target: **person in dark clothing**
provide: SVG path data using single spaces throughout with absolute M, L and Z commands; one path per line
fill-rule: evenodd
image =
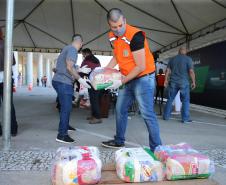
M 37 78 L 37 86 L 39 86 L 39 78 Z
M 91 124 L 93 124 L 102 123 L 100 111 L 100 101 L 101 91 L 97 91 L 92 86 L 88 91 L 90 99 L 91 109 L 91 117 L 86 118 L 91 121 L 88 122 Z M 82 50 L 82 54 L 84 59 L 81 65 L 81 67 L 86 66 L 91 69 L 92 72 L 96 67 L 100 67 L 100 61 L 93 55 L 91 50 L 88 48 L 86 48 Z M 90 72 L 89 74 L 81 74 L 81 76 L 85 77 L 89 77 Z
M 3 84 L 4 78 L 3 80 L 4 64 L 4 46 L 3 33 L 1 29 L 0 27 L 0 107 L 3 100 L 3 90 L 4 82 Z M 17 134 L 18 129 L 18 125 L 17 123 L 15 110 L 13 102 L 13 86 L 14 82 L 13 78 L 12 78 L 11 99 L 11 134 L 14 138 Z M 15 59 L 13 56 L 13 61 L 12 65 L 15 65 L 16 63 Z M 2 128 L 0 123 L 0 137 L 2 134 Z
M 163 71 L 163 69 L 159 69 L 159 72 L 156 76 L 156 83 L 157 81 L 156 90 L 156 95 L 155 102 L 156 104 L 159 94 L 160 91 L 161 101 L 161 105 L 163 102 L 164 87 L 165 75 Z

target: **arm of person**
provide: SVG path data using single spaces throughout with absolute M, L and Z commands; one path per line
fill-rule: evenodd
M 195 73 L 193 69 L 190 69 L 189 72 L 190 77 L 192 81 L 191 86 L 192 89 L 195 89 L 196 87 L 195 77 Z
M 171 72 L 170 68 L 167 67 L 165 75 L 164 87 L 167 87 L 169 82 L 169 77 Z
M 74 67 L 74 62 L 72 60 L 68 59 L 66 62 L 66 67 L 68 72 L 72 75 L 74 79 L 79 80 L 77 79 L 81 78 L 78 72 Z
M 142 72 L 146 69 L 145 55 L 145 51 L 144 48 L 133 52 L 132 51 L 132 56 L 133 54 L 134 60 L 136 65 L 132 71 L 126 76 L 125 77 L 122 81 L 122 84 L 124 84 L 128 82 L 136 77 Z
M 67 60 L 66 63 L 66 67 L 68 71 L 73 77 L 76 81 L 77 79 L 79 83 L 83 85 L 83 86 L 87 88 L 91 88 L 91 86 L 86 82 L 91 82 L 87 79 L 85 79 L 81 78 L 78 72 L 74 67 L 74 62 L 70 60 Z

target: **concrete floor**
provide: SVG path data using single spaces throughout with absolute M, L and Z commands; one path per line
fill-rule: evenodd
M 11 140 L 12 150 L 47 150 L 54 151 L 59 147 L 63 145 L 55 142 L 59 119 L 59 115 L 55 107 L 55 97 L 56 95 L 53 89 L 47 88 L 36 87 L 29 93 L 26 88 L 17 89 L 17 93 L 14 94 L 14 99 L 19 127 L 19 135 Z M 186 142 L 192 145 L 194 148 L 205 152 L 215 159 L 218 160 L 216 168 L 216 173 L 214 177 L 220 184 L 225 185 L 226 179 L 226 160 L 226 120 L 222 118 L 194 111 L 191 111 L 192 118 L 194 122 L 190 124 L 180 124 L 180 116 L 174 116 L 170 121 L 165 121 L 160 117 L 158 117 L 160 126 L 161 136 L 163 144 L 174 144 L 182 142 Z M 100 147 L 100 142 L 110 138 L 114 135 L 115 127 L 115 120 L 112 110 L 108 119 L 103 119 L 103 124 L 91 125 L 87 123 L 86 118 L 89 114 L 89 110 L 79 109 L 75 108 L 71 115 L 71 125 L 77 128 L 77 132 L 72 132 L 71 135 L 76 141 L 76 145 L 91 145 Z M 0 171 L 0 185 L 9 185 L 14 184 L 23 185 L 32 183 L 34 185 L 50 184 L 49 176 L 49 172 L 9 171 Z M 142 119 L 138 114 L 129 119 L 126 136 L 127 142 L 127 147 L 148 145 L 148 134 L 144 123 Z M 0 149 L 3 147 L 2 142 L 0 142 Z M 223 156 L 220 158 L 218 152 Z M 158 106 L 156 109 L 158 113 Z

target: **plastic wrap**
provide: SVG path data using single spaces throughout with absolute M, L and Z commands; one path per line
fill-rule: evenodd
M 102 166 L 101 161 L 99 158 L 99 152 L 97 148 L 95 147 L 62 147 L 57 150 L 55 160 L 52 167 L 51 176 L 52 184 L 55 185 L 84 185 L 95 184 L 99 182 L 101 178 L 101 168 Z
M 142 148 L 125 148 L 118 150 L 115 155 L 116 169 L 117 174 L 120 179 L 126 182 L 139 182 L 156 181 L 160 181 L 164 179 L 164 177 L 163 166 L 161 162 L 157 161 Z
M 180 143 L 182 144 L 174 145 L 158 146 L 155 151 L 155 153 L 156 157 L 166 165 L 166 176 L 168 180 L 190 179 L 197 178 L 207 178 L 212 174 L 214 173 L 214 163 L 206 156 L 201 154 L 196 150 L 195 150 L 189 145 L 185 143 Z
M 95 90 L 101 90 L 106 88 L 113 84 L 112 81 L 113 80 L 121 80 L 122 76 L 120 72 L 118 70 L 110 68 L 95 68 L 92 72 L 89 77 L 92 85 Z

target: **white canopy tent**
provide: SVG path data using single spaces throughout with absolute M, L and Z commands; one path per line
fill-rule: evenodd
M 70 42 L 73 33 L 80 33 L 84 36 L 85 47 L 91 48 L 96 54 L 111 55 L 111 49 L 107 37 L 107 33 L 109 29 L 106 19 L 106 12 L 111 8 L 116 7 L 122 9 L 127 19 L 128 23 L 138 27 L 145 31 L 149 41 L 150 47 L 153 52 L 159 51 L 166 54 L 161 57 L 167 57 L 170 52 L 164 52 L 192 40 L 191 47 L 197 47 L 226 37 L 226 0 L 15 0 L 14 33 L 14 49 L 20 51 L 59 52 L 62 47 Z M 5 24 L 5 14 L 6 0 L 0 0 L 0 25 L 4 30 Z

